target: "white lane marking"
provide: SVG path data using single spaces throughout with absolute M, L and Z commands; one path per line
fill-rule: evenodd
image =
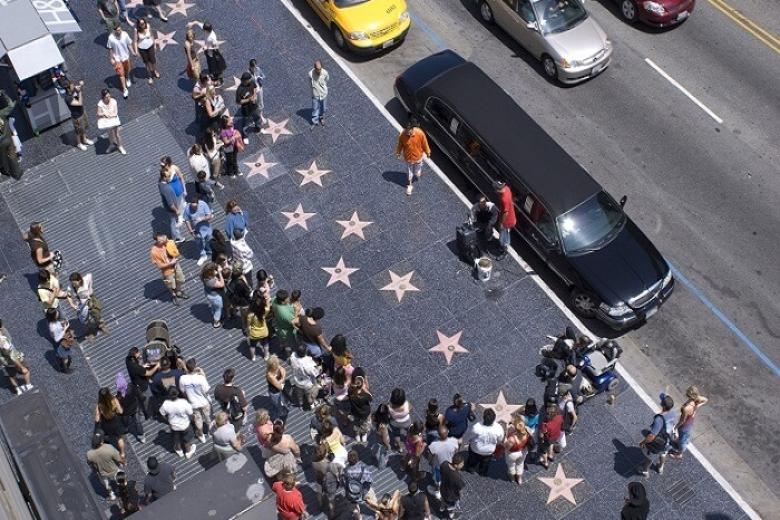
M 718 116 L 703 103 L 694 96 L 684 87 L 662 69 L 649 58 L 645 58 L 645 62 L 655 70 L 663 77 L 679 90 L 719 124 L 723 124 L 723 120 Z
M 402 127 L 353 71 L 321 37 L 313 27 L 308 23 L 300 12 L 287 0 L 279 0 L 312 37 L 330 56 L 368 98 L 395 129 L 400 132 Z M 509 251 L 511 257 L 520 265 L 567 318 L 581 331 L 593 339 L 597 338 L 572 312 L 516 252 L 510 246 Z M 713 477 L 752 520 L 761 520 L 761 518 L 752 508 L 712 465 L 698 449 L 691 442 L 689 450 L 709 473 Z M 655 411 L 658 407 L 655 402 L 622 367 L 618 364 L 618 372 L 633 389 L 649 408 Z M 436 174 L 466 206 L 470 208 L 471 204 L 467 198 L 438 167 L 431 159 L 425 158 L 426 162 Z

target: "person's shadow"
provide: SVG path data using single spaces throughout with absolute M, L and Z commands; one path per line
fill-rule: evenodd
M 615 447 L 614 462 L 613 468 L 616 473 L 626 478 L 637 475 L 638 474 L 637 467 L 647 459 L 639 446 L 628 446 L 616 438 L 611 441 Z

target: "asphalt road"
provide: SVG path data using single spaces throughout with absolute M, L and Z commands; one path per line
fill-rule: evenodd
M 613 63 L 601 76 L 573 88 L 549 84 L 535 59 L 496 28 L 482 25 L 472 0 L 416 0 L 410 4 L 414 25 L 403 46 L 371 59 L 342 55 L 373 94 L 401 119 L 405 118 L 392 93 L 392 80 L 409 65 L 441 48 L 452 48 L 485 70 L 616 198 L 628 194 L 627 211 L 681 273 L 776 365 L 780 367 L 780 268 L 777 261 L 780 248 L 774 239 L 780 222 L 780 55 L 706 0 L 700 0 L 691 18 L 678 28 L 660 31 L 624 24 L 610 0 L 589 0 L 586 6 L 615 44 Z M 624 363 L 649 393 L 681 390 L 695 383 L 711 398 L 697 441 L 711 461 L 765 518 L 777 517 L 780 504 L 772 493 L 780 479 L 780 402 L 774 397 L 779 377 L 689 288 L 679 283 L 675 295 L 648 324 L 627 334 L 623 342 L 632 348 Z M 739 4 L 731 3 L 772 34 L 780 34 L 780 18 L 768 1 L 752 0 Z M 719 124 L 645 62 L 648 57 L 724 121 Z M 567 294 L 526 249 L 520 252 L 563 299 Z M 302 0 L 292 1 L 328 41 L 329 35 Z M 433 157 L 464 191 L 474 193 L 445 160 Z M 595 333 L 608 334 L 598 323 L 587 322 Z

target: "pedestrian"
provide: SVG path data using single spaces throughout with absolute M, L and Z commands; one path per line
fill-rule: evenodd
M 411 195 L 413 190 L 413 181 L 420 178 L 422 174 L 422 165 L 425 158 L 430 156 L 431 152 L 426 135 L 420 127 L 416 117 L 411 117 L 407 122 L 404 129 L 399 136 L 395 152 L 399 159 L 403 153 L 403 158 L 407 165 L 407 186 L 406 191 L 407 195 Z
M 144 444 L 146 441 L 143 423 L 141 416 L 144 401 L 140 391 L 136 385 L 128 381 L 120 371 L 116 376 L 115 383 L 116 396 L 122 411 L 120 415 L 122 423 L 122 430 L 126 433 L 132 433 L 140 443 Z
M 23 240 L 27 242 L 30 249 L 32 259 L 37 268 L 44 269 L 56 277 L 59 270 L 62 259 L 58 250 L 50 251 L 47 242 L 43 237 L 44 227 L 41 222 L 31 222 L 28 232 L 23 234 Z
M 179 305 L 179 299 L 187 299 L 189 296 L 184 292 L 185 276 L 179 262 L 180 254 L 174 240 L 169 240 L 167 236 L 163 233 L 154 233 L 154 243 L 151 248 L 150 253 L 150 257 L 153 264 L 159 268 L 162 274 L 164 284 L 170 291 L 174 305 Z
M 65 373 L 69 373 L 72 365 L 71 350 L 76 343 L 75 337 L 67 320 L 60 318 L 59 310 L 51 308 L 46 310 L 46 319 L 51 337 L 55 344 L 55 352 L 60 370 Z
M 273 276 L 268 275 L 268 273 L 263 269 L 259 269 L 256 275 L 256 291 L 264 295 L 269 301 L 272 297 L 272 289 L 274 288 L 275 284 Z
M 532 436 L 536 434 L 541 420 L 541 415 L 535 402 L 535 399 L 529 397 L 524 406 L 519 411 L 524 420 L 526 429 L 530 432 Z
M 148 83 L 153 84 L 155 78 L 159 79 L 160 75 L 157 69 L 155 50 L 155 39 L 151 29 L 146 19 L 142 18 L 137 18 L 133 41 L 133 49 L 135 54 L 140 56 L 147 72 Z
M 305 316 L 305 309 L 301 300 L 301 290 L 297 289 L 293 289 L 290 294 L 290 302 L 293 306 L 296 316 Z
M 627 487 L 628 489 L 628 495 L 625 499 L 624 505 L 621 511 L 621 520 L 646 520 L 649 514 L 650 509 L 644 485 L 639 482 L 629 482 Z
M 209 159 L 206 156 L 201 145 L 195 143 L 188 151 L 188 160 L 193 177 L 198 178 L 198 174 L 202 171 L 204 172 L 207 179 L 211 179 L 211 168 Z
M 323 366 L 323 372 L 330 377 L 330 393 L 332 397 L 332 404 L 336 413 L 336 417 L 347 426 L 351 425 L 349 416 L 350 408 L 350 403 L 348 399 L 349 389 L 349 378 L 344 370 L 340 367 L 335 370 L 331 370 L 329 374 L 327 370 Z M 327 393 L 327 385 L 324 381 L 323 385 Z
M 161 197 L 161 202 L 169 217 L 170 227 L 170 235 L 177 244 L 185 240 L 181 232 L 181 227 L 183 224 L 183 214 L 185 206 L 185 198 L 187 194 L 186 187 L 186 183 L 180 169 L 174 164 L 169 156 L 165 156 L 160 159 L 160 174 L 158 182 L 158 187 Z
M 402 452 L 403 448 L 402 441 L 405 441 L 409 428 L 412 424 L 412 420 L 411 416 L 412 406 L 410 402 L 406 399 L 405 391 L 399 387 L 392 390 L 389 403 L 389 410 L 391 419 L 390 428 L 393 439 L 393 446 L 397 451 Z
M 145 6 L 146 14 L 147 19 L 152 17 L 152 11 L 155 11 L 161 21 L 165 22 L 169 19 L 165 16 L 161 7 L 161 0 L 143 0 L 143 5 Z
M 401 462 L 410 480 L 419 480 L 421 476 L 419 471 L 421 458 L 427 447 L 424 437 L 425 432 L 424 423 L 421 421 L 414 421 L 410 426 L 405 441 L 405 454 Z
M 319 307 L 305 310 L 305 316 L 299 316 L 293 321 L 293 325 L 298 329 L 298 339 L 302 343 L 313 358 L 319 360 L 331 351 L 331 347 L 325 338 L 322 327 L 319 322 L 325 315 L 325 310 Z
M 300 450 L 294 439 L 288 434 L 284 433 L 284 424 L 280 419 L 273 422 L 273 429 L 267 444 L 267 455 L 263 468 L 268 478 L 272 480 L 279 478 L 286 471 L 297 473 L 300 460 Z
M 325 424 L 329 422 L 338 427 L 338 422 L 336 418 L 332 416 L 332 408 L 329 404 L 325 403 L 315 408 L 310 424 L 310 436 L 313 442 L 318 443 L 325 435 Z
M 246 335 L 245 319 L 252 301 L 253 291 L 248 278 L 244 272 L 244 266 L 241 261 L 233 262 L 232 269 L 231 278 L 228 284 L 227 294 L 229 297 L 228 305 L 229 309 L 228 313 L 229 317 L 238 317 L 242 325 L 242 328 Z
M 114 25 L 119 23 L 118 15 L 119 13 L 119 9 L 117 4 L 117 0 L 97 0 L 97 11 L 102 21 L 106 26 L 108 31 L 111 31 Z
M 448 428 L 450 436 L 460 440 L 468 429 L 469 422 L 475 420 L 474 405 L 465 401 L 461 394 L 455 394 L 453 397 L 453 404 L 445 410 L 444 419 L 444 423 Z
M 686 451 L 692 437 L 695 419 L 698 409 L 702 406 L 708 403 L 708 398 L 700 394 L 699 389 L 695 386 L 689 386 L 686 392 L 687 399 L 681 408 L 679 420 L 676 425 L 677 435 L 677 439 L 676 448 L 670 452 L 670 456 L 675 459 L 682 459 L 683 455 Z
M 60 300 L 68 298 L 68 293 L 61 289 L 58 278 L 50 272 L 45 269 L 39 269 L 38 276 L 38 282 L 36 291 L 38 299 L 41 303 L 44 312 L 50 308 L 59 309 Z
M 264 107 L 263 85 L 265 81 L 266 77 L 264 70 L 258 66 L 256 59 L 250 59 L 249 64 L 248 71 L 250 74 L 256 87 L 257 97 L 257 103 L 261 118 L 261 124 L 266 124 L 266 120 L 263 115 Z
M 266 361 L 266 380 L 268 393 L 271 403 L 270 415 L 273 420 L 280 419 L 286 422 L 288 411 L 284 401 L 284 395 L 286 380 L 286 370 L 276 355 L 270 355 Z
M 674 402 L 671 396 L 662 393 L 660 397 L 661 411 L 654 416 L 650 429 L 640 443 L 640 447 L 644 447 L 646 456 L 644 461 L 639 468 L 639 473 L 645 477 L 649 476 L 649 470 L 652 464 L 652 456 L 657 454 L 656 470 L 659 474 L 663 474 L 666 458 L 671 448 L 671 443 L 674 427 L 677 423 L 678 419 L 678 415 L 674 408 Z
M 481 238 L 486 242 L 490 240 L 492 236 L 493 230 L 498 221 L 499 213 L 498 207 L 484 196 L 480 196 L 479 201 L 472 206 L 470 216 L 475 227 L 480 234 Z
M 234 453 L 238 453 L 243 447 L 243 434 L 237 434 L 235 429 L 229 420 L 228 414 L 224 411 L 219 411 L 215 416 L 212 432 L 214 446 L 220 448 L 223 453 L 228 452 L 231 448 Z
M 214 262 L 209 262 L 203 268 L 201 272 L 200 277 L 204 287 L 204 293 L 209 304 L 212 318 L 212 326 L 219 329 L 222 325 L 222 319 L 226 285 L 221 271 Z
M 33 389 L 31 382 L 31 374 L 23 352 L 16 348 L 8 331 L 3 327 L 2 320 L 0 320 L 0 364 L 3 368 L 7 376 L 11 390 L 17 395 L 21 395 L 22 392 Z M 21 378 L 23 384 L 19 386 L 18 379 Z
M 433 484 L 428 487 L 428 492 L 437 498 L 437 500 L 441 500 L 440 488 L 441 484 L 441 467 L 444 462 L 451 462 L 454 455 L 458 452 L 460 444 L 458 439 L 450 435 L 449 430 L 446 425 L 439 425 L 437 432 L 437 438 L 428 444 L 428 458 L 432 471 L 432 478 Z
M 545 409 L 545 416 L 541 423 L 539 431 L 540 441 L 540 455 L 539 462 L 545 469 L 549 468 L 549 462 L 554 460 L 554 454 L 559 452 L 566 447 L 566 434 L 564 430 L 564 418 L 558 407 L 555 403 L 548 403 Z
M 65 101 L 69 108 L 70 112 L 76 140 L 76 145 L 81 151 L 86 151 L 88 145 L 93 145 L 94 141 L 86 137 L 86 130 L 89 126 L 87 117 L 84 108 L 82 92 L 84 81 L 77 82 L 68 82 Z
M 431 510 L 426 495 L 419 491 L 417 482 L 411 481 L 407 485 L 408 494 L 400 498 L 397 518 L 400 520 L 432 520 Z
M 262 116 L 258 100 L 258 88 L 254 78 L 251 73 L 247 71 L 242 74 L 239 85 L 237 87 L 235 97 L 235 103 L 240 106 L 241 123 L 239 127 L 243 135 L 247 135 L 247 129 L 250 119 L 253 123 L 255 132 L 259 134 L 262 124 Z
M 303 404 L 304 408 L 309 408 L 317 405 L 317 398 L 321 388 L 319 381 L 321 370 L 312 357 L 308 354 L 306 345 L 301 343 L 297 345 L 290 359 L 293 386 L 299 393 L 303 395 Z
M 332 462 L 344 468 L 348 461 L 348 453 L 345 447 L 346 440 L 339 427 L 337 426 L 335 418 L 329 417 L 322 424 L 322 433 L 317 441 L 324 442 L 328 445 Z
M 181 397 L 178 388 L 173 386 L 168 389 L 167 399 L 161 406 L 159 412 L 167 420 L 170 427 L 173 438 L 173 450 L 180 457 L 184 457 L 188 459 L 196 452 L 196 446 L 192 442 L 193 438 L 192 425 L 193 408 L 187 400 Z
M 398 520 L 399 516 L 400 502 L 401 498 L 399 490 L 396 490 L 392 493 L 385 493 L 379 501 L 365 500 L 366 506 L 371 510 L 376 513 L 376 520 Z M 415 485 L 415 492 L 416 490 L 416 483 Z
M 249 280 L 251 277 L 253 268 L 252 259 L 254 257 L 254 253 L 245 238 L 245 230 L 237 229 L 233 229 L 233 235 L 230 239 L 231 253 L 233 262 L 236 263 L 240 262 L 242 267 L 242 272 Z M 262 295 L 268 299 L 268 294 Z
M 213 85 L 211 78 L 206 72 L 200 72 L 200 73 L 192 88 L 191 97 L 195 104 L 195 120 L 199 127 L 203 126 L 206 121 L 206 116 L 203 101 L 206 95 L 207 89 Z
M 210 223 L 214 216 L 208 204 L 196 193 L 192 197 L 189 203 L 185 205 L 183 212 L 184 221 L 190 234 L 197 240 L 200 250 L 200 255 L 196 265 L 201 266 L 208 261 L 211 255 L 210 242 L 212 235 L 212 228 Z
M 155 375 L 160 368 L 160 362 L 145 364 L 144 365 L 141 352 L 138 347 L 131 347 L 125 360 L 126 367 L 131 384 L 135 386 L 139 392 L 140 408 L 144 418 L 148 420 L 150 415 L 149 411 L 147 391 L 149 390 L 149 378 Z
M 250 358 L 253 363 L 256 359 L 256 354 L 259 352 L 264 360 L 268 361 L 270 354 L 270 330 L 268 320 L 271 310 L 265 297 L 261 293 L 256 293 L 252 299 L 243 322 L 249 348 Z
M 516 416 L 508 429 L 504 444 L 505 462 L 506 462 L 509 479 L 519 485 L 523 483 L 522 479 L 525 468 L 525 459 L 527 455 L 534 447 L 534 441 L 533 436 L 526 427 L 525 422 L 522 416 Z
M 115 446 L 119 451 L 122 462 L 126 461 L 125 442 L 124 436 L 126 432 L 125 424 L 122 418 L 123 409 L 118 399 L 107 386 L 99 389 L 98 401 L 94 413 L 95 428 L 100 429 L 103 433 L 105 440 Z
M 194 32 L 191 28 L 187 28 L 185 35 L 185 40 L 183 43 L 183 48 L 186 60 L 186 73 L 189 79 L 197 81 L 201 73 L 201 66 L 195 45 L 195 39 Z
M 276 495 L 276 504 L 278 516 L 281 520 L 301 520 L 309 517 L 301 492 L 296 487 L 295 474 L 286 471 L 273 485 L 272 489 Z
M 352 419 L 352 423 L 357 443 L 362 444 L 367 444 L 367 440 L 370 429 L 371 404 L 373 397 L 369 392 L 364 389 L 363 381 L 363 377 L 356 377 L 351 382 L 349 389 L 349 398 L 350 412 Z
M 330 340 L 331 350 L 331 356 L 333 363 L 333 369 L 343 368 L 347 376 L 351 377 L 354 370 L 352 363 L 353 356 L 347 344 L 346 338 L 342 334 L 338 334 Z
M 511 239 L 511 231 L 517 224 L 513 196 L 510 188 L 502 181 L 495 181 L 494 188 L 499 198 L 498 207 L 499 205 L 499 243 L 501 251 L 497 258 L 499 260 L 504 258 L 507 254 Z
M 82 275 L 76 271 L 69 276 L 70 286 L 68 301 L 70 305 L 76 312 L 79 321 L 84 331 L 85 338 L 94 338 L 98 331 L 108 335 L 110 332 L 106 324 L 102 319 L 103 302 L 94 294 L 93 285 L 93 279 L 91 273 L 87 273 Z
M 210 85 L 205 89 L 205 94 L 201 100 L 203 111 L 206 121 L 207 128 L 213 130 L 218 131 L 221 129 L 222 119 L 225 116 L 231 116 L 223 97 L 218 91 L 214 85 Z
M 210 178 L 218 183 L 218 188 L 223 189 L 224 185 L 219 182 L 222 170 L 222 153 L 221 151 L 224 145 L 218 135 L 218 133 L 208 128 L 203 138 L 203 149 L 209 161 L 211 170 L 210 173 Z
M 119 452 L 115 447 L 110 444 L 105 443 L 102 431 L 98 430 L 93 433 L 92 440 L 92 449 L 87 452 L 87 463 L 94 471 L 106 491 L 108 500 L 112 501 L 117 500 L 113 490 L 112 484 L 117 474 L 120 470 L 120 465 L 124 464 Z
M 207 62 L 208 72 L 217 86 L 221 86 L 223 81 L 223 74 L 227 67 L 226 62 L 219 48 L 220 43 L 211 23 L 207 22 L 192 21 L 188 23 L 188 27 L 195 25 L 202 29 L 205 37 L 203 47 Z
M 249 404 L 246 398 L 244 391 L 238 386 L 234 386 L 235 372 L 233 368 L 227 368 L 223 374 L 223 383 L 216 386 L 214 390 L 214 398 L 228 414 L 229 418 L 237 433 L 244 423 L 247 409 Z
M 221 184 L 208 177 L 208 173 L 204 170 L 199 170 L 196 175 L 196 192 L 203 197 L 203 200 L 210 204 L 215 202 L 215 197 L 214 186 Z
M 6 92 L 0 89 L 0 99 L 2 99 L 4 108 L 0 109 L 0 174 L 10 176 L 18 180 L 22 177 L 23 171 L 21 164 L 21 142 L 14 127 L 15 118 L 9 116 L 16 107 L 16 102 L 9 97 Z
M 377 442 L 373 451 L 374 456 L 377 462 L 377 467 L 381 470 L 386 466 L 389 453 L 391 449 L 390 430 L 390 414 L 388 404 L 382 403 L 377 408 L 371 416 L 372 423 L 377 437 Z
M 347 460 L 347 464 L 342 473 L 342 483 L 347 499 L 353 503 L 359 503 L 369 501 L 376 502 L 376 496 L 372 486 L 373 477 L 371 468 L 360 460 L 358 452 L 353 449 L 348 453 Z
M 124 98 L 126 99 L 129 95 L 128 88 L 132 86 L 131 73 L 131 54 L 137 54 L 133 45 L 133 41 L 125 30 L 124 31 L 119 23 L 114 20 L 112 30 L 108 37 L 107 46 L 109 53 L 109 59 L 118 77 Z
M 115 148 L 123 155 L 127 154 L 120 136 L 120 131 L 121 121 L 118 114 L 118 107 L 117 102 L 111 95 L 109 89 L 102 89 L 101 94 L 101 98 L 97 105 L 97 122 L 98 128 L 107 132 L 109 143 L 106 152 L 107 154 Z
M 147 458 L 146 464 L 148 473 L 144 481 L 144 492 L 145 501 L 148 505 L 176 489 L 175 481 L 176 477 L 175 472 L 175 468 L 170 464 L 163 462 L 158 462 L 157 457 L 151 456 Z
M 132 24 L 127 7 L 127 0 L 116 0 L 117 5 L 118 7 L 119 13 L 122 18 L 128 25 L 132 25 Z
M 122 518 L 126 518 L 132 514 L 140 511 L 140 498 L 136 486 L 136 481 L 132 480 L 128 480 L 126 472 L 121 470 L 115 475 L 115 481 L 117 488 L 116 495 L 118 499 L 120 511 Z
M 241 176 L 244 174 L 239 170 L 238 163 L 238 153 L 243 152 L 245 145 L 241 132 L 234 128 L 234 122 L 232 117 L 226 114 L 221 117 L 221 123 L 219 136 L 223 144 L 222 149 L 225 159 L 225 165 L 224 174 L 227 176 Z M 229 232 L 228 236 L 233 236 Z
M 312 93 L 312 102 L 311 129 L 313 130 L 316 124 L 325 125 L 324 117 L 327 109 L 327 104 L 329 75 L 328 71 L 324 69 L 320 60 L 316 60 L 313 67 L 308 74 L 310 80 Z
M 261 453 L 264 458 L 268 458 L 270 454 L 268 450 L 271 436 L 273 432 L 273 422 L 270 417 L 269 411 L 263 408 L 258 408 L 255 412 L 255 423 L 253 428 L 261 450 Z
M 295 338 L 296 330 L 293 321 L 295 318 L 295 310 L 290 301 L 289 293 L 283 289 L 279 289 L 276 293 L 271 306 L 276 333 L 285 356 L 289 356 L 295 343 Z
M 463 439 L 464 444 L 468 444 L 468 459 L 466 467 L 467 471 L 472 472 L 476 471 L 482 476 L 486 476 L 488 472 L 490 463 L 497 446 L 504 440 L 505 433 L 501 425 L 495 421 L 496 417 L 495 410 L 488 408 L 483 411 L 483 418 L 482 422 L 475 422 L 467 432 Z
M 178 385 L 181 392 L 189 402 L 193 409 L 193 422 L 196 436 L 201 443 L 206 443 L 206 427 L 210 424 L 211 418 L 211 404 L 208 397 L 211 388 L 207 380 L 205 372 L 198 366 L 195 358 L 189 358 L 186 363 L 186 373 L 181 375 L 179 379 Z
M 170 357 L 166 356 L 159 361 L 159 369 L 152 379 L 150 388 L 155 401 L 150 407 L 154 415 L 159 415 L 159 408 L 168 397 L 169 390 L 174 387 L 178 387 L 179 381 L 184 372 L 176 366 L 172 366 L 172 362 Z
M 465 485 L 461 472 L 464 466 L 465 456 L 461 451 L 453 455 L 451 462 L 445 462 L 440 466 L 441 480 L 441 488 L 440 486 L 441 498 L 440 511 L 445 514 L 448 519 L 460 518 L 460 503 L 461 493 Z
M 212 254 L 211 261 L 217 262 L 218 257 L 222 256 L 226 258 L 232 255 L 232 251 L 230 249 L 230 244 L 222 231 L 218 229 L 214 229 L 212 232 L 212 239 L 210 243 Z
M 559 388 L 558 395 L 558 406 L 563 417 L 564 421 L 563 427 L 565 433 L 570 434 L 574 432 L 579 418 L 576 407 L 574 398 L 570 389 Z
M 428 401 L 425 417 L 425 440 L 428 445 L 435 440 L 438 436 L 439 427 L 445 424 L 444 415 L 440 413 L 437 399 L 433 398 Z

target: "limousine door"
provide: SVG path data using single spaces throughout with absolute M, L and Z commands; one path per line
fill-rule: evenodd
M 519 200 L 518 217 L 518 228 L 526 240 L 536 252 L 555 273 L 566 282 L 572 282 L 570 269 L 562 253 L 560 244 L 554 223 L 546 209 L 532 194 L 527 194 Z

